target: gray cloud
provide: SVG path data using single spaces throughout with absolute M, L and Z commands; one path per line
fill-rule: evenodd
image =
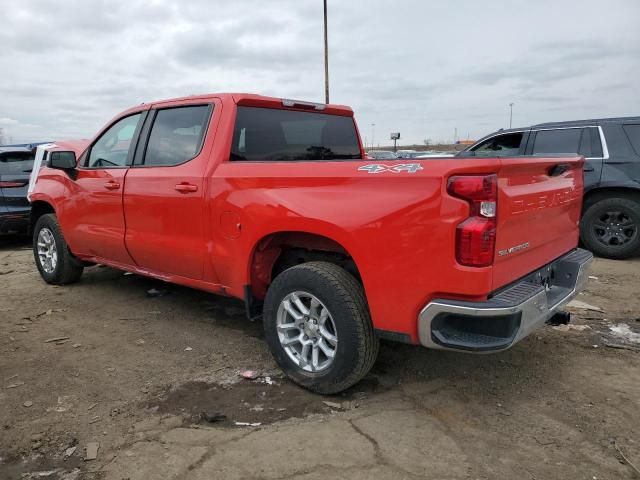
M 391 3 L 380 0 L 329 1 L 331 89 L 332 101 L 352 105 L 367 141 L 383 142 L 391 131 L 401 131 L 404 139 L 419 143 L 423 138 L 450 140 L 456 127 L 460 136 L 478 137 L 507 124 L 509 102 L 515 102 L 514 119 L 517 125 L 572 118 L 640 114 L 640 99 L 634 81 L 640 74 L 640 31 L 636 26 L 640 13 L 640 3 L 634 0 L 595 1 L 546 0 L 424 2 L 417 0 Z M 104 0 L 82 1 L 24 0 L 3 5 L 3 27 L 0 32 L 0 125 L 15 142 L 68 137 L 90 137 L 117 112 L 140 102 L 213 91 L 243 91 L 316 101 L 323 100 L 322 29 L 322 2 L 318 0 L 192 0 L 186 3 L 164 0 Z

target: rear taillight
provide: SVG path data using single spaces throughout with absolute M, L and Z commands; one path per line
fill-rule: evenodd
M 456 235 L 456 256 L 458 263 L 466 266 L 481 267 L 488 266 L 493 263 L 495 246 L 497 202 L 497 175 L 463 175 L 451 177 L 448 182 L 447 190 L 450 195 L 466 200 L 470 207 L 470 214 L 468 218 L 457 226 Z

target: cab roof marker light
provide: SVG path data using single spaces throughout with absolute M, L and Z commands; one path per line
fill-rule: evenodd
M 291 107 L 291 108 L 295 107 L 302 108 L 312 108 L 321 111 L 325 109 L 327 105 L 317 103 L 300 101 L 288 99 L 282 99 L 282 105 L 286 107 Z

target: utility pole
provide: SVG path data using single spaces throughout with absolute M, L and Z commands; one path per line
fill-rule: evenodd
M 371 147 L 374 148 L 374 139 L 375 127 L 375 123 L 372 123 L 371 125 L 372 129 L 371 138 Z
M 512 101 L 510 104 L 509 102 L 510 112 L 510 116 L 509 127 L 511 130 L 512 126 L 512 119 L 513 107 L 514 103 Z
M 325 103 L 329 105 L 329 77 L 328 54 L 328 38 L 327 15 L 327 0 L 324 0 L 324 64 L 325 86 Z

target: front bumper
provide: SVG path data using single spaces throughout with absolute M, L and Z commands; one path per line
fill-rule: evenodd
M 475 352 L 495 352 L 507 349 L 547 322 L 567 303 L 583 289 L 588 280 L 588 271 L 594 255 L 584 249 L 576 249 L 518 281 L 502 289 L 486 301 L 480 302 L 472 302 L 438 299 L 434 300 L 424 307 L 418 316 L 418 326 L 420 343 L 428 348 Z

